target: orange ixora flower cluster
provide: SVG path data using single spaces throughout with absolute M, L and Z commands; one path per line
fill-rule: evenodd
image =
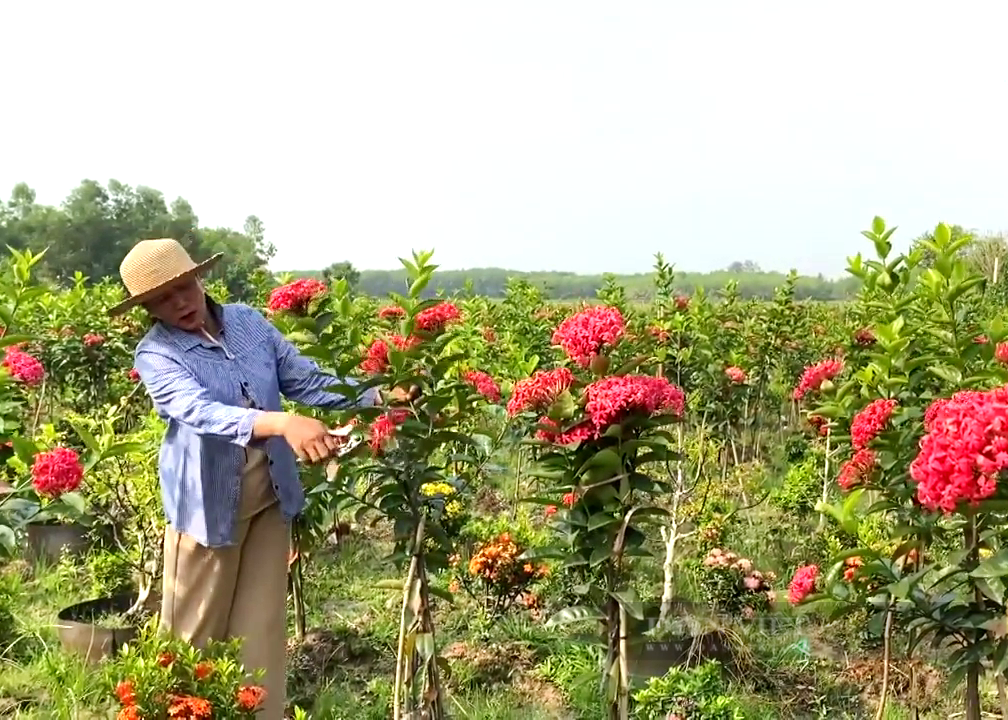
M 511 538 L 509 533 L 503 533 L 498 538 L 483 545 L 471 558 L 469 564 L 469 575 L 480 578 L 487 583 L 503 583 L 509 585 L 526 582 L 545 575 L 545 566 L 535 566 L 531 563 L 518 560 L 523 551 Z
M 132 664 L 128 658 L 121 670 L 130 672 L 130 678 L 119 681 L 115 687 L 115 694 L 119 702 L 118 720 L 250 720 L 256 717 L 262 706 L 266 693 L 261 686 L 244 684 L 244 671 L 232 659 L 216 657 L 208 658 L 193 649 L 180 647 L 178 652 L 162 651 L 153 656 L 154 662 L 143 660 L 144 651 L 137 652 Z
M 482 596 L 486 608 L 492 612 L 502 612 L 517 599 L 527 594 L 530 587 L 535 581 L 547 576 L 548 567 L 520 558 L 525 551 L 512 538 L 509 533 L 504 533 L 479 547 L 469 560 L 466 573 L 459 573 L 452 587 L 462 586 L 473 596 Z M 453 564 L 459 564 L 459 558 L 453 557 Z

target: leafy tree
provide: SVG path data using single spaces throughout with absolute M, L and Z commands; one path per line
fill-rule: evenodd
M 146 186 L 132 187 L 113 179 L 105 186 L 88 178 L 73 190 L 59 207 L 39 205 L 33 190 L 23 182 L 15 186 L 8 201 L 0 206 L 0 242 L 17 249 L 30 249 L 36 253 L 48 249 L 38 270 L 41 277 L 66 285 L 72 283 L 78 271 L 94 284 L 108 278 L 118 279 L 118 267 L 124 255 L 139 239 L 165 237 L 178 238 L 195 258 L 204 258 L 216 252 L 225 252 L 228 260 L 214 268 L 210 279 L 222 281 L 231 298 L 253 301 L 273 280 L 266 266 L 275 253 L 275 247 L 265 239 L 265 229 L 261 220 L 253 215 L 247 218 L 242 232 L 226 228 L 201 228 L 195 211 L 184 198 L 176 198 L 169 206 L 162 192 Z
M 345 279 L 350 288 L 356 288 L 359 283 L 361 275 L 350 262 L 346 261 L 334 262 L 321 273 L 328 284 L 340 279 Z

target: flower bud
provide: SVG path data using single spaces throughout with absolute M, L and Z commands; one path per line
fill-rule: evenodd
M 590 365 L 591 371 L 598 376 L 603 376 L 608 370 L 610 366 L 610 358 L 605 355 L 595 355 L 592 359 Z

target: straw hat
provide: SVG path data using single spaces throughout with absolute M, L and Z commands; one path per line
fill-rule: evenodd
M 131 249 L 120 265 L 120 275 L 130 297 L 108 310 L 110 316 L 118 315 L 154 296 L 163 287 L 179 279 L 197 274 L 213 265 L 222 257 L 224 253 L 218 253 L 198 264 L 194 262 L 186 250 L 176 239 L 158 239 L 142 240 Z

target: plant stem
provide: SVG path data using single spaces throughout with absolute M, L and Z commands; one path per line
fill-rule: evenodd
M 619 661 L 619 685 L 618 710 L 620 720 L 629 720 L 629 680 L 627 648 L 627 617 L 625 609 L 620 604 L 618 618 L 619 622 L 618 631 L 619 643 L 618 647 Z
M 895 598 L 891 596 L 887 609 L 883 639 L 884 643 L 882 684 L 877 712 L 876 711 L 875 720 L 883 720 L 888 697 L 889 684 L 892 628 Z
M 404 656 L 407 632 L 407 614 L 412 594 L 412 589 L 418 567 L 418 554 L 423 541 L 426 517 L 421 515 L 414 540 L 414 547 L 404 585 L 397 650 L 396 668 L 393 703 L 393 720 L 401 720 L 402 716 L 401 699 L 401 691 L 404 680 L 405 660 Z
M 826 442 L 826 448 L 823 472 L 823 478 L 822 501 L 824 504 L 828 500 L 830 464 L 831 438 L 831 430 L 827 425 Z M 817 528 L 817 532 L 821 532 L 826 526 L 826 514 L 821 511 Z
M 966 677 L 966 686 L 964 706 L 965 714 L 965 720 L 981 720 L 981 709 L 979 692 L 980 664 L 974 661 L 968 667 Z M 976 567 L 978 558 L 977 520 L 975 515 L 971 514 L 965 530 L 965 547 L 969 553 L 969 562 L 972 568 Z M 974 602 L 978 608 L 982 607 L 983 601 L 979 588 L 974 588 Z M 974 639 L 979 642 L 980 637 Z

